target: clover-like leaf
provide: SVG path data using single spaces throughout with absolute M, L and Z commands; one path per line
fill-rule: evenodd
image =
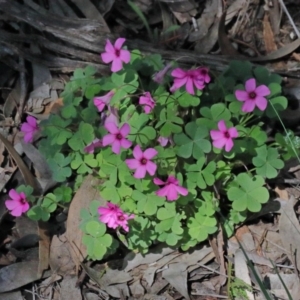
M 205 210 L 203 210 L 200 208 L 196 214 L 192 217 L 188 219 L 188 232 L 192 239 L 196 239 L 199 242 L 203 241 L 207 239 L 209 234 L 214 234 L 217 230 L 217 221 L 215 217 L 216 216 L 209 216 L 205 214 Z
M 55 194 L 56 198 L 56 199 L 59 203 L 60 201 L 66 203 L 70 202 L 72 198 L 72 189 L 70 187 L 66 186 L 59 186 L 61 187 L 57 187 L 53 192 Z
M 188 93 L 184 92 L 185 93 L 181 93 L 181 95 L 177 98 L 179 105 L 185 108 L 188 107 L 192 106 L 193 107 L 198 106 L 200 104 L 200 100 L 199 96 L 194 96 Z
M 46 210 L 46 211 L 50 213 L 55 211 L 57 207 L 57 202 L 58 202 L 55 195 L 52 193 L 47 193 L 49 194 L 45 195 L 43 200 L 41 204 L 41 207 Z
M 214 173 L 216 169 L 216 165 L 214 161 L 209 162 L 204 168 L 204 165 L 206 161 L 206 157 L 202 157 L 200 158 L 199 158 L 196 164 L 192 165 L 186 166 L 187 174 L 187 179 L 191 182 L 195 182 L 200 189 L 204 189 L 208 186 L 212 186 L 214 184 L 215 180 L 213 173 Z
M 269 193 L 267 189 L 263 186 L 265 183 L 263 177 L 259 176 L 250 177 L 247 173 L 240 173 L 232 183 L 230 187 L 227 192 L 228 197 L 232 202 L 232 208 L 237 211 L 243 211 L 247 209 L 252 212 L 258 212 L 261 208 L 261 204 L 267 202 L 269 198 Z
M 278 158 L 279 154 L 277 149 L 265 146 L 260 147 L 255 149 L 257 154 L 257 156 L 252 159 L 253 164 L 256 166 L 256 172 L 257 174 L 270 179 L 270 178 L 274 178 L 277 176 L 278 172 L 277 170 L 281 169 L 285 166 L 282 160 Z
M 198 159 L 204 156 L 204 153 L 207 153 L 211 151 L 211 144 L 208 139 L 205 138 L 208 136 L 208 131 L 206 127 L 202 126 L 197 126 L 196 122 L 190 122 L 185 126 L 185 130 L 186 134 L 185 133 L 175 134 L 174 137 L 174 141 L 179 147 L 177 153 L 179 157 L 188 158 L 192 156 L 196 159 Z
M 200 112 L 203 117 L 204 118 L 198 118 L 196 122 L 198 126 L 205 126 L 209 129 L 213 129 L 214 128 L 216 123 L 221 120 L 229 121 L 231 117 L 231 114 L 229 110 L 225 105 L 224 103 L 219 103 L 212 105 L 210 108 L 206 106 L 200 109 Z
M 157 196 L 153 194 L 145 194 L 135 190 L 132 194 L 132 198 L 137 201 L 137 209 L 139 213 L 144 213 L 149 216 L 154 215 L 157 211 L 159 206 L 161 206 L 165 203 L 165 199 L 161 197 Z
M 156 128 L 157 128 L 161 127 L 159 133 L 162 136 L 167 137 L 174 133 L 179 133 L 182 131 L 182 127 L 183 121 L 180 117 L 177 116 L 177 106 L 172 106 L 170 105 L 166 107 L 168 108 L 163 108 L 160 113 L 160 121 L 156 124 Z
M 66 157 L 62 154 L 61 153 L 57 153 L 53 158 L 49 159 L 48 164 L 49 162 L 49 166 L 52 172 L 53 179 L 58 182 L 62 182 L 66 180 L 66 178 L 70 177 L 72 173 L 71 168 L 67 165 L 69 165 L 71 161 L 71 157 Z
M 90 124 L 82 122 L 79 125 L 78 131 L 74 134 L 73 135 L 71 139 L 69 139 L 68 143 L 72 150 L 76 151 L 81 150 L 83 153 L 84 146 L 90 143 L 91 143 L 94 138 L 94 131 L 93 127 Z

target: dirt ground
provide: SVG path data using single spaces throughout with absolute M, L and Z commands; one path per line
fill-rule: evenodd
M 53 184 L 46 172 L 47 167 L 34 146 L 25 147 L 21 142 L 20 124 L 28 113 L 41 120 L 62 104 L 60 94 L 75 69 L 90 65 L 96 67 L 100 74 L 107 75 L 110 69 L 99 59 L 107 38 L 114 40 L 118 37 L 126 37 L 128 49 L 139 49 L 144 53 L 160 53 L 166 62 L 180 58 L 182 66 L 205 65 L 215 72 L 223 71 L 231 60 L 239 58 L 264 66 L 283 77 L 285 85 L 285 92 L 292 104 L 282 118 L 293 123 L 295 133 L 299 133 L 300 115 L 299 107 L 300 71 L 300 1 L 276 0 L 131 0 L 56 0 L 0 0 L 0 132 L 2 136 L 0 146 L 0 300 L 39 299 L 87 299 L 136 299 L 161 300 L 184 299 L 201 300 L 228 299 L 265 299 L 251 268 L 255 269 L 275 299 L 288 299 L 281 277 L 294 300 L 300 299 L 299 265 L 300 233 L 298 200 L 300 196 L 300 170 L 298 161 L 290 161 L 281 173 L 279 178 L 269 185 L 280 210 L 266 205 L 263 213 L 254 217 L 252 221 L 237 228 L 234 236 L 226 241 L 221 232 L 210 237 L 209 241 L 186 253 L 160 244 L 153 246 L 147 255 L 123 251 L 105 261 L 91 263 L 82 259 L 69 243 L 70 237 L 78 235 L 79 207 L 63 211 L 49 222 L 34 222 L 25 217 L 14 218 L 7 214 L 4 202 L 7 198 L 7 191 L 17 183 L 25 182 L 21 160 L 25 162 L 33 176 L 43 180 L 45 186 Z M 92 188 L 86 184 L 77 192 L 84 196 Z M 248 264 L 245 255 L 252 261 L 252 268 Z M 246 252 L 241 251 L 240 244 Z

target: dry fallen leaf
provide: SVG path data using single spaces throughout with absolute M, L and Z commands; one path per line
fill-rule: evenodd
M 293 262 L 299 270 L 300 256 L 300 227 L 298 219 L 296 217 L 294 209 L 295 201 L 295 197 L 291 196 L 289 201 L 284 205 L 281 208 L 282 213 L 279 220 L 279 232 L 282 242 L 282 243 L 291 262 Z
M 0 293 L 7 292 L 18 288 L 35 281 L 41 278 L 38 274 L 38 270 L 39 262 L 37 261 L 29 261 L 25 262 L 15 263 L 0 269 Z
M 68 215 L 67 224 L 66 236 L 68 240 L 69 244 L 69 249 L 73 260 L 78 270 L 79 265 L 84 259 L 87 255 L 87 251 L 86 247 L 82 242 L 82 236 L 83 234 L 79 227 L 81 221 L 80 216 L 80 212 L 83 208 L 88 209 L 90 204 L 93 200 L 97 200 L 101 202 L 100 205 L 104 205 L 106 201 L 101 198 L 99 192 L 97 188 L 101 183 L 100 179 L 95 179 L 92 175 L 88 175 L 83 182 L 81 186 L 73 198 L 70 206 Z

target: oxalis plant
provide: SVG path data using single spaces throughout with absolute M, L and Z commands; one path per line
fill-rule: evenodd
M 228 236 L 232 235 L 235 225 L 243 222 L 253 213 L 260 211 L 269 198 L 266 180 L 275 178 L 284 165 L 284 161 L 298 154 L 292 150 L 299 149 L 299 142 L 291 131 L 276 134 L 275 138 L 269 138 L 266 131 L 275 124 L 278 113 L 287 107 L 287 99 L 281 95 L 281 76 L 269 73 L 264 67 L 255 67 L 246 61 L 241 62 L 233 61 L 222 74 L 214 74 L 205 66 L 182 69 L 174 62 L 165 65 L 160 54 L 146 55 L 137 50 L 129 51 L 124 46 L 125 38 L 118 38 L 113 45 L 108 39 L 101 57 L 104 63 L 111 64 L 111 77 L 97 76 L 95 69 L 89 66 L 84 69 L 77 69 L 61 94 L 64 104 L 59 113 L 51 115 L 48 119 L 37 124 L 37 120 L 29 115 L 21 128 L 25 142 L 32 142 L 36 132 L 40 131 L 43 137 L 39 143 L 39 150 L 45 156 L 53 173 L 54 180 L 61 184 L 48 194 L 37 199 L 31 195 L 32 189 L 25 185 L 9 192 L 10 199 L 6 201 L 6 206 L 16 218 L 25 212 L 30 219 L 47 221 L 53 212 L 67 206 L 76 190 L 88 173 L 102 180 L 102 184 L 98 187 L 101 197 L 107 201 L 105 206 L 96 201 L 91 202 L 89 210 L 81 210 L 83 238 L 90 259 L 99 260 L 117 250 L 120 241 L 130 249 L 146 253 L 152 244 L 160 242 L 186 250 L 207 239 L 212 234 L 216 233 L 221 223 Z

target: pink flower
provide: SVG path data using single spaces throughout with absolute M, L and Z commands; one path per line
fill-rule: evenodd
M 129 134 L 130 130 L 130 126 L 126 123 L 119 129 L 115 123 L 112 122 L 104 124 L 105 127 L 109 132 L 110 133 L 103 137 L 102 142 L 102 143 L 104 147 L 110 144 L 112 145 L 112 151 L 117 154 L 121 153 L 120 152 L 120 148 L 122 147 L 126 149 L 130 148 L 132 144 L 132 142 L 124 138 Z
M 128 224 L 128 220 L 133 219 L 134 215 L 133 214 L 129 215 L 125 213 L 120 209 L 118 205 L 110 203 L 107 203 L 107 207 L 99 207 L 98 210 L 99 216 L 100 214 L 99 220 L 104 223 L 107 224 L 107 227 L 115 229 L 119 226 L 120 226 L 127 232 L 129 231 Z
M 157 83 L 162 84 L 166 75 L 166 74 L 172 66 L 171 62 L 170 64 L 169 62 L 163 69 L 153 75 L 153 81 L 155 81 Z
M 106 105 L 108 105 L 110 101 L 114 94 L 114 91 L 111 91 L 109 92 L 103 96 L 98 97 L 94 97 L 93 102 L 94 104 L 97 108 L 99 112 L 102 112 Z
M 25 143 L 32 143 L 33 141 L 34 134 L 39 130 L 36 119 L 35 118 L 31 116 L 27 116 L 26 121 L 28 122 L 23 123 L 21 126 L 21 132 L 23 132 L 25 133 L 24 138 Z
M 147 115 L 148 114 L 152 111 L 155 106 L 155 102 L 151 96 L 150 92 L 145 92 L 144 95 L 139 98 L 139 104 L 141 105 L 145 105 L 144 107 L 144 111 Z
M 102 141 L 99 139 L 97 138 L 94 140 L 84 148 L 84 150 L 85 152 L 90 154 L 94 153 L 95 148 L 103 147 L 102 146 Z
M 130 62 L 130 52 L 127 50 L 121 49 L 123 45 L 123 43 L 127 40 L 124 38 L 118 38 L 113 46 L 109 40 L 106 41 L 105 50 L 106 52 L 102 53 L 101 56 L 104 63 L 108 63 L 112 62 L 111 71 L 113 72 L 117 72 L 121 70 L 123 66 L 121 62 L 128 63 Z
M 109 113 L 108 117 L 106 114 L 105 116 L 104 125 L 106 125 L 108 123 L 115 123 L 117 126 L 119 123 L 119 117 L 117 108 L 116 108 L 112 106 L 108 106 Z
M 175 76 L 173 85 L 170 89 L 171 93 L 175 91 L 184 85 L 186 86 L 186 91 L 190 94 L 194 95 L 194 85 L 197 89 L 201 90 L 205 87 L 205 83 L 204 79 L 207 78 L 202 74 L 204 70 L 198 69 L 194 69 L 186 71 L 182 69 L 178 68 L 175 68 L 171 73 L 171 74 L 174 78 Z
M 146 176 L 146 172 L 147 172 L 152 176 L 156 173 L 157 165 L 151 161 L 152 158 L 157 155 L 158 152 L 153 148 L 149 148 L 147 149 L 143 152 L 140 147 L 139 145 L 136 145 L 133 151 L 133 153 L 134 159 L 126 159 L 125 161 L 127 165 L 130 169 L 135 169 L 134 177 L 138 179 L 143 178 Z
M 107 203 L 107 207 L 100 207 L 98 208 L 98 212 L 100 216 L 99 220 L 104 223 L 110 228 L 112 228 L 114 229 L 118 227 L 118 221 L 117 223 L 118 218 L 118 214 L 122 214 L 123 212 L 119 207 L 118 205 L 111 203 Z
M 23 192 L 19 193 L 16 190 L 12 189 L 9 192 L 9 197 L 10 195 L 11 199 L 5 201 L 5 205 L 7 209 L 11 211 L 11 215 L 18 217 L 22 215 L 22 213 L 24 213 L 29 210 L 29 204 L 26 199 L 26 195 Z
M 243 106 L 242 107 L 242 111 L 247 113 L 252 112 L 255 108 L 255 106 L 257 106 L 259 110 L 264 111 L 266 108 L 268 103 L 266 98 L 264 97 L 269 95 L 270 93 L 270 89 L 265 85 L 261 85 L 257 87 L 256 86 L 256 80 L 254 78 L 248 79 L 245 84 L 245 91 L 243 90 L 236 90 L 235 93 L 235 97 L 236 97 L 238 101 L 244 102 Z
M 170 175 L 167 180 L 168 181 L 164 182 L 158 178 L 154 178 L 153 182 L 157 185 L 164 185 L 164 187 L 157 191 L 156 194 L 161 197 L 166 197 L 167 201 L 172 201 L 177 200 L 179 194 L 187 197 L 188 191 L 185 187 L 179 186 L 179 182 L 175 177 Z
M 220 149 L 224 147 L 225 145 L 225 151 L 229 152 L 232 148 L 233 147 L 233 143 L 232 139 L 238 137 L 238 133 L 236 129 L 237 128 L 232 127 L 230 128 L 226 128 L 225 122 L 226 121 L 222 120 L 218 122 L 218 126 L 219 130 L 211 130 L 210 133 L 211 137 L 213 141 L 213 146 Z
M 128 224 L 128 220 L 133 219 L 135 216 L 133 214 L 129 215 L 123 212 L 118 214 L 117 215 L 117 221 L 118 225 L 122 227 L 124 230 L 124 231 L 128 232 L 129 231 Z
M 209 75 L 209 69 L 205 67 L 202 67 L 198 69 L 199 75 L 202 76 L 203 79 L 205 83 L 209 83 L 211 79 L 211 77 Z
M 169 141 L 169 138 L 164 137 L 160 136 L 157 140 L 163 148 L 164 147 L 165 147 Z

